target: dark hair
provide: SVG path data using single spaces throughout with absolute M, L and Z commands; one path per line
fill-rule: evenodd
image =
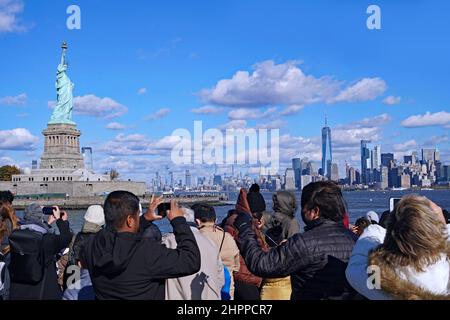
M 379 223 L 380 226 L 386 229 L 391 219 L 391 214 L 390 210 L 385 210 L 381 215 Z
M 11 191 L 7 190 L 9 191 L 0 191 L 0 201 L 6 201 L 12 204 L 14 200 L 14 195 Z
M 249 192 L 258 192 L 256 193 L 260 192 L 260 187 L 259 185 L 255 183 L 256 184 L 254 184 L 250 187 Z
M 139 212 L 139 200 L 137 196 L 130 192 L 126 191 L 114 191 L 108 195 L 105 201 L 104 205 L 104 209 L 106 225 L 110 227 L 114 227 L 116 229 L 122 227 L 126 220 L 129 215 L 137 215 Z
M 449 224 L 450 222 L 450 212 L 448 210 L 444 209 L 442 210 L 443 212 L 444 218 L 446 222 L 446 224 Z
M 212 206 L 204 204 L 194 204 L 191 208 L 194 212 L 194 217 L 204 223 L 207 222 L 215 222 L 216 220 L 216 214 L 214 209 Z
M 318 182 L 310 183 L 302 190 L 301 199 L 301 205 L 302 209 L 311 210 L 315 208 L 319 208 L 321 217 L 327 219 L 337 222 L 342 222 L 343 219 L 346 213 L 346 204 L 340 188 L 336 183 L 329 181 L 320 181 Z
M 355 225 L 356 226 L 362 230 L 366 229 L 370 224 L 371 226 L 371 221 L 370 221 L 365 217 L 361 217 L 356 220 Z

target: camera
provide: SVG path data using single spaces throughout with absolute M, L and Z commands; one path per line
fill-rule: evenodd
M 389 212 L 393 212 L 395 205 L 402 199 L 398 198 L 390 198 L 389 204 L 390 204 L 389 210 L 391 211 Z
M 43 207 L 42 211 L 44 215 L 48 215 L 49 216 L 54 214 L 54 210 L 56 210 L 56 207 Z

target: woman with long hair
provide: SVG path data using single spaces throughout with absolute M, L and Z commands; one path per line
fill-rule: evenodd
M 365 231 L 355 245 L 346 273 L 349 283 L 361 294 L 370 299 L 397 299 L 401 300 L 422 299 L 426 300 L 443 299 L 450 299 L 450 246 L 449 237 L 450 225 L 446 225 L 442 209 L 425 197 L 414 195 L 409 195 L 402 198 L 392 212 L 386 229 L 378 225 L 370 225 Z
M 18 228 L 18 219 L 13 208 L 11 204 L 5 201 L 0 201 L 0 242 L 1 240 L 0 249 L 2 254 L 6 256 L 9 252 L 9 243 L 8 238 L 12 231 Z

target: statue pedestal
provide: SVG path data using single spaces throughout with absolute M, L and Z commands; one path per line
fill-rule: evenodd
M 48 124 L 48 127 L 42 132 L 45 138 L 44 151 L 43 155 L 41 156 L 40 169 L 71 169 L 75 170 L 84 168 L 84 159 L 80 151 L 79 137 L 81 136 L 81 132 L 77 130 L 75 124 Z

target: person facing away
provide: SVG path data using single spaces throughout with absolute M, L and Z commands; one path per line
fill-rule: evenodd
M 274 246 L 279 245 L 281 241 L 288 239 L 295 234 L 300 232 L 300 226 L 295 216 L 297 209 L 297 204 L 295 196 L 292 192 L 284 191 L 278 191 L 272 196 L 273 202 L 273 209 L 274 213 L 270 215 L 268 220 L 265 225 L 265 234 L 267 235 L 266 240 L 270 246 Z
M 245 189 L 241 189 L 236 204 L 236 211 L 229 216 L 225 224 L 225 231 L 231 234 L 235 240 L 239 249 L 243 244 L 239 242 L 244 242 L 247 240 L 239 238 L 239 232 L 234 223 L 239 213 L 244 213 L 250 217 L 250 227 L 256 236 L 257 246 L 263 250 L 267 250 L 268 247 L 265 241 L 261 230 L 264 224 L 264 220 L 262 216 L 262 213 L 252 214 L 247 199 L 247 193 Z M 242 250 L 240 253 L 240 267 L 238 271 L 234 273 L 235 289 L 235 300 L 260 300 L 260 289 L 263 279 L 259 276 L 256 275 L 249 270 L 242 256 Z
M 13 208 L 11 204 L 8 200 L 0 200 L 0 300 L 5 300 L 9 298 L 10 280 L 8 268 L 10 260 L 10 252 L 9 237 L 13 231 L 19 227 L 18 223 L 18 219 Z
M 361 236 L 365 229 L 370 225 L 371 225 L 371 221 L 369 220 L 365 217 L 360 217 L 355 221 L 355 225 L 352 228 L 352 232 L 359 237 L 360 236 Z
M 348 299 L 353 297 L 355 293 L 346 280 L 345 271 L 355 241 L 351 231 L 345 228 L 342 221 L 346 211 L 346 207 L 341 190 L 335 183 L 327 181 L 320 181 L 308 185 L 303 189 L 301 198 L 302 218 L 306 225 L 304 233 L 297 233 L 282 244 L 265 252 L 258 245 L 254 232 L 251 227 L 251 219 L 246 213 L 240 213 L 234 223 L 239 232 L 240 250 L 250 271 L 259 277 L 276 278 L 291 275 L 292 289 L 291 299 L 311 300 L 326 299 Z
M 147 237 L 143 235 L 151 222 L 163 218 L 155 214 L 155 210 L 162 201 L 162 197 L 154 199 L 153 197 L 146 214 L 139 218 L 139 199 L 132 193 L 125 191 L 116 191 L 109 194 L 104 204 L 106 227 L 98 232 L 85 246 L 81 262 L 89 271 L 97 300 L 108 300 L 124 299 L 135 300 L 165 300 L 165 279 L 170 278 L 176 278 L 194 274 L 200 270 L 200 253 L 194 236 L 175 200 L 171 201 L 171 208 L 167 216 L 171 223 L 177 244 L 177 249 L 170 249 L 152 237 Z
M 441 208 L 426 198 L 418 195 L 406 195 L 395 206 L 387 225 L 387 230 L 380 225 L 370 225 L 356 243 L 346 271 L 346 275 L 349 282 L 361 295 L 373 300 L 393 299 L 398 300 L 437 300 L 441 299 L 450 300 L 450 225 L 447 225 Z M 380 277 L 376 280 L 374 276 Z
M 9 270 L 11 279 L 10 300 L 60 300 L 62 296 L 62 290 L 58 283 L 56 265 L 56 255 L 63 249 L 68 247 L 72 237 L 69 224 L 67 212 L 61 211 L 58 207 L 54 207 L 53 214 L 48 216 L 48 221 L 44 222 L 43 208 L 37 204 L 31 204 L 24 210 L 24 217 L 21 226 L 10 235 L 11 260 Z M 50 226 L 55 222 L 60 234 L 53 233 Z
M 201 256 L 201 266 L 199 272 L 187 276 L 168 279 L 166 281 L 165 294 L 166 300 L 221 300 L 221 290 L 224 285 L 224 274 L 223 265 L 218 248 L 213 241 L 199 231 L 195 223 L 194 211 L 187 208 L 182 208 L 185 217 L 195 237 Z M 173 249 L 178 248 L 174 233 L 169 233 L 163 236 L 162 241 L 167 247 Z
M 233 273 L 238 271 L 240 266 L 239 257 L 240 257 L 238 248 L 235 241 L 231 235 L 215 224 L 217 219 L 215 210 L 212 206 L 200 204 L 197 204 L 191 207 L 195 213 L 195 221 L 201 233 L 213 241 L 219 249 L 221 259 L 231 275 L 230 280 L 231 280 L 230 287 L 230 296 L 232 300 L 234 297 L 234 284 Z
M 81 231 L 76 236 L 70 249 L 69 255 L 68 270 L 66 267 L 65 282 L 65 288 L 63 295 L 63 300 L 94 300 L 95 296 L 89 272 L 81 263 L 81 255 L 88 240 L 89 239 L 94 237 L 103 227 L 105 223 L 105 220 L 103 208 L 99 205 L 92 205 L 87 210 L 84 216 L 84 223 Z M 79 274 L 80 278 L 78 283 L 73 281 L 73 276 Z

